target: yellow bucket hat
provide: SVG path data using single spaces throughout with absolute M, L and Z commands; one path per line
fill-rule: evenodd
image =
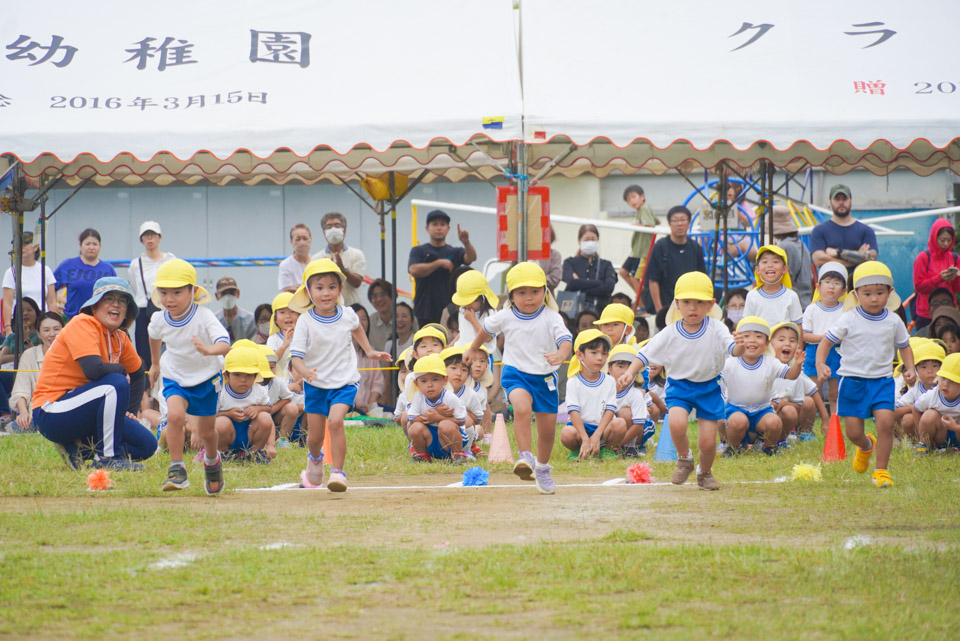
M 960 353 L 955 353 L 947 356 L 943 360 L 940 368 L 937 373 L 938 377 L 943 377 L 956 383 L 960 383 Z
M 346 282 L 345 276 L 333 260 L 327 258 L 323 258 L 310 262 L 304 272 L 302 285 L 296 290 L 288 304 L 289 308 L 299 313 L 302 313 L 315 306 L 307 291 L 307 283 L 310 278 L 317 275 L 330 273 L 337 274 L 340 278 L 341 286 Z M 342 294 L 338 299 L 338 305 L 344 305 Z
M 574 343 L 574 352 L 579 351 L 580 347 L 597 339 L 602 339 L 607 343 L 608 351 L 612 346 L 611 339 L 598 329 L 587 329 L 578 334 Z M 581 363 L 575 353 L 571 357 L 568 369 L 568 379 L 574 376 L 581 370 Z
M 409 370 L 409 358 L 412 354 L 413 350 L 412 346 L 410 346 L 401 351 L 398 355 L 394 365 L 398 367 L 402 362 Z
M 783 259 L 784 265 L 788 267 L 788 261 L 786 252 L 781 247 L 774 245 L 764 245 L 758 249 L 756 257 L 756 265 L 759 265 L 759 260 L 763 253 L 772 253 Z M 789 269 L 786 269 L 780 280 L 781 284 L 788 288 L 792 288 L 792 282 L 789 273 Z M 755 266 L 755 282 L 757 287 L 761 287 L 764 283 L 760 276 L 758 269 Z
M 452 295 L 451 299 L 454 304 L 461 307 L 468 305 L 483 296 L 491 307 L 495 310 L 499 304 L 499 300 L 495 293 L 491 290 L 485 277 L 480 271 L 475 270 L 471 270 L 461 274 L 457 281 L 457 285 L 456 292 Z
M 685 273 L 678 278 L 675 285 L 674 300 L 685 300 L 690 299 L 708 301 L 714 299 L 714 285 L 707 274 L 697 271 Z
M 262 370 L 258 361 L 263 358 L 258 350 L 247 347 L 239 347 L 233 348 L 226 355 L 224 367 L 224 371 L 230 373 L 237 373 L 254 374 L 258 376 L 258 381 Z
M 844 312 L 859 306 L 859 300 L 856 293 L 857 288 L 869 285 L 878 284 L 888 285 L 891 289 L 889 297 L 885 306 L 886 310 L 895 311 L 901 304 L 901 299 L 893 289 L 894 283 L 891 271 L 884 263 L 877 261 L 868 261 L 861 264 L 855 269 L 853 279 L 853 292 L 844 299 Z
M 280 331 L 278 326 L 275 321 L 276 312 L 281 309 L 288 308 L 291 300 L 295 294 L 288 292 L 281 292 L 275 296 L 271 304 L 271 310 L 272 310 L 270 322 L 270 336 Z
M 274 374 L 271 365 L 271 359 L 274 365 L 278 360 L 276 353 L 269 347 L 260 343 L 256 347 L 261 358 L 259 362 L 261 367 L 261 375 L 263 379 L 274 378 Z
M 931 343 L 940 347 L 946 355 L 945 345 L 941 344 L 938 340 L 924 337 L 913 336 L 908 339 L 909 345 L 914 354 L 914 364 L 921 362 L 916 359 L 916 352 L 917 348 L 926 343 Z M 902 368 L 900 349 L 897 349 L 894 357 L 894 376 L 898 376 L 901 372 Z
M 736 330 L 739 332 L 748 331 L 752 331 L 764 334 L 768 339 L 771 335 L 771 330 L 769 324 L 762 318 L 755 316 L 749 316 L 741 319 L 737 325 Z
M 257 349 L 259 348 L 258 344 L 249 339 L 240 339 L 231 344 L 231 349 L 236 348 L 246 348 Z
M 416 346 L 419 340 L 426 337 L 432 337 L 440 340 L 443 346 L 446 347 L 447 343 L 446 334 L 435 327 L 427 325 L 416 332 L 413 337 L 413 341 L 412 345 Z
M 802 334 L 800 327 L 795 323 L 789 321 L 785 321 L 777 324 L 770 328 L 770 332 L 769 336 L 772 337 L 775 332 L 782 328 L 788 328 L 793 330 L 797 335 L 799 341 L 801 340 Z
M 608 358 L 608 364 L 615 361 L 626 361 L 632 363 L 637 354 L 637 349 L 633 346 L 625 344 L 620 344 L 613 347 L 610 352 Z
M 440 357 L 444 362 L 451 357 L 459 355 L 462 356 L 465 351 L 465 346 L 459 346 L 456 345 L 445 348 L 440 354 Z
M 927 341 L 913 349 L 914 364 L 930 360 L 942 363 L 947 356 L 944 349 L 931 341 Z
M 632 327 L 634 320 L 634 313 L 629 307 L 621 303 L 612 303 L 604 307 L 601 316 L 598 320 L 593 322 L 594 325 L 602 325 L 616 322 L 620 322 Z
M 420 359 L 415 363 L 413 371 L 415 379 L 421 375 L 429 373 L 437 374 L 446 378 L 446 369 L 443 360 L 439 354 L 430 354 Z
M 195 268 L 185 260 L 179 259 L 173 259 L 164 263 L 158 268 L 156 279 L 153 285 L 154 289 L 151 298 L 155 305 L 162 308 L 158 288 L 173 289 L 191 285 L 194 289 L 193 301 L 198 304 L 207 304 L 213 299 L 205 288 L 197 285 L 197 273 Z
M 544 303 L 549 307 L 555 311 L 558 309 L 556 303 L 550 295 L 549 290 L 546 286 L 546 277 L 542 268 L 535 263 L 527 261 L 518 263 L 509 270 L 506 275 L 506 283 L 509 292 L 521 287 L 543 287 L 545 291 Z

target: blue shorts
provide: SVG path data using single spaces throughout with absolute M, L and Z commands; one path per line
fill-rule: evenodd
M 594 434 L 598 426 L 597 424 L 587 423 L 585 422 L 583 423 L 587 436 L 590 437 Z M 573 427 L 572 422 L 568 422 L 567 425 Z
M 665 392 L 665 403 L 668 409 L 679 406 L 689 412 L 695 407 L 698 417 L 708 420 L 721 420 L 725 418 L 724 407 L 724 402 L 719 383 L 719 378 L 703 382 L 696 382 L 668 377 Z
M 427 425 L 431 435 L 432 439 L 430 444 L 427 448 L 427 453 L 434 459 L 447 459 L 451 457 L 451 452 L 442 448 L 439 440 L 438 429 L 437 425 Z M 461 451 L 465 448 L 469 440 L 463 427 L 461 425 L 460 432 L 462 440 Z
M 848 376 L 840 377 L 838 392 L 837 414 L 842 417 L 871 418 L 876 410 L 888 410 L 893 411 L 895 407 L 895 383 L 892 377 L 877 378 L 873 379 Z
M 809 377 L 817 377 L 816 364 L 816 353 L 818 348 L 818 344 L 807 344 L 805 350 L 806 356 L 803 367 L 803 374 Z M 835 343 L 830 349 L 827 356 L 826 363 L 831 368 L 831 372 L 830 380 L 839 378 L 838 371 L 841 359 L 838 349 L 839 345 Z
M 735 413 L 742 413 L 747 417 L 748 423 L 747 436 L 752 436 L 751 442 L 759 437 L 759 433 L 757 429 L 757 425 L 760 419 L 767 414 L 773 414 L 773 409 L 769 406 L 755 412 L 749 412 L 732 404 L 728 403 L 724 407 L 726 420 L 728 419 Z
M 508 400 L 511 392 L 515 389 L 522 389 L 528 392 L 532 398 L 532 410 L 536 413 L 548 413 L 557 414 L 559 405 L 559 397 L 557 387 L 557 377 L 556 373 L 545 375 L 535 375 L 524 373 L 511 366 L 503 366 L 501 374 L 501 386 L 505 390 Z
M 194 386 L 185 387 L 170 379 L 163 377 L 163 397 L 168 400 L 173 396 L 183 397 L 187 402 L 187 414 L 200 417 L 213 416 L 217 414 L 217 404 L 222 382 L 221 374 L 217 374 L 209 380 Z
M 249 430 L 250 420 L 247 420 L 238 422 L 231 419 L 235 432 L 235 437 L 229 448 L 230 450 L 235 451 L 244 450 L 248 449 L 250 445 L 249 438 Z
M 944 447 L 960 448 L 960 439 L 958 439 L 958 435 L 955 431 L 948 430 L 946 436 Z
M 304 388 L 305 398 L 305 412 L 313 414 L 328 416 L 330 408 L 335 404 L 344 404 L 352 408 L 358 388 L 358 384 L 351 384 L 335 389 L 327 389 L 305 384 Z

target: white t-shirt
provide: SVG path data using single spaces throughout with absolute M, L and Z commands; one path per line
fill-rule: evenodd
M 914 408 L 921 414 L 928 409 L 936 410 L 941 416 L 945 415 L 955 419 L 960 418 L 960 396 L 952 401 L 947 401 L 943 396 L 937 387 L 924 393 L 915 401 Z
M 477 394 L 469 384 L 464 384 L 455 394 L 465 406 L 468 412 L 474 416 L 477 423 L 483 418 L 485 403 L 481 401 Z M 486 401 L 486 394 L 484 390 L 483 396 Z
M 694 382 L 706 382 L 716 379 L 723 369 L 727 356 L 731 355 L 735 345 L 733 338 L 726 326 L 720 321 L 706 316 L 701 326 L 696 332 L 690 333 L 683 329 L 682 321 L 678 321 L 659 332 L 645 345 L 638 350 L 638 357 L 646 367 L 651 363 L 665 366 L 668 378 L 676 380 L 686 380 Z
M 826 306 L 821 300 L 810 305 L 804 310 L 803 317 L 802 328 L 803 332 L 818 335 L 823 335 L 839 320 L 843 313 L 843 304 L 838 302 L 832 307 Z
M 647 407 L 648 403 L 647 397 L 643 389 L 630 385 L 622 391 L 616 393 L 616 407 L 617 411 L 627 406 L 631 411 L 633 424 L 643 424 L 648 417 Z
M 144 254 L 130 263 L 127 279 L 134 294 L 134 298 L 138 308 L 144 309 L 154 289 L 153 284 L 156 280 L 156 276 L 159 266 L 175 258 L 173 253 L 167 252 L 162 254 L 161 258 L 155 261 Z
M 494 313 L 483 322 L 483 329 L 494 338 L 500 332 L 504 333 L 505 341 L 502 362 L 504 366 L 511 366 L 524 373 L 534 375 L 549 375 L 559 368 L 552 365 L 544 358 L 545 354 L 556 352 L 564 341 L 572 342 L 572 338 L 559 313 L 545 306 L 531 314 L 524 314 L 512 306 Z
M 909 346 L 909 338 L 905 326 L 899 317 L 885 309 L 876 316 L 867 313 L 859 306 L 852 310 L 845 312 L 826 334 L 825 338 L 835 343 L 840 343 L 839 351 L 841 358 L 838 375 L 868 378 L 884 378 L 892 376 L 892 366 L 895 350 Z
M 362 251 L 353 247 L 343 245 L 340 255 L 342 261 L 345 268 L 351 272 L 363 276 L 365 275 L 366 265 L 365 257 Z M 342 295 L 345 305 L 349 306 L 355 303 L 362 303 L 358 288 L 354 287 L 348 283 L 344 282 L 342 291 Z M 333 254 L 329 250 L 329 246 L 323 250 L 313 255 L 311 260 L 317 260 L 323 258 L 333 258 Z
M 727 359 L 721 375 L 727 403 L 751 413 L 759 411 L 770 406 L 771 394 L 775 380 L 786 376 L 789 366 L 770 356 L 761 355 L 757 362 L 751 365 L 741 357 L 731 357 Z
M 937 388 L 937 383 L 935 378 L 932 388 L 925 387 L 922 382 L 918 380 L 914 386 L 908 388 L 901 396 L 900 391 L 900 387 L 897 388 L 895 406 L 896 408 L 913 406 L 920 396 L 927 392 Z
M 443 389 L 439 398 L 435 401 L 430 401 L 422 392 L 418 391 L 407 409 L 409 422 L 413 422 L 419 416 L 438 405 L 442 404 L 453 410 L 453 418 L 462 428 L 466 419 L 466 408 L 460 398 L 455 394 L 449 390 Z
M 290 358 L 290 344 L 282 355 L 278 355 L 278 362 L 275 370 L 278 376 L 284 376 L 288 369 Z M 277 353 L 283 342 L 283 337 L 282 332 L 276 332 L 267 338 L 266 345 L 276 353 Z
M 185 387 L 192 387 L 210 379 L 221 371 L 224 361 L 223 356 L 210 356 L 199 354 L 191 338 L 195 336 L 208 346 L 220 342 L 230 345 L 228 332 L 208 308 L 192 303 L 190 309 L 184 317 L 174 321 L 166 310 L 153 313 L 148 329 L 148 334 L 151 339 L 162 340 L 166 348 L 160 359 L 161 375 Z
M 268 406 L 272 404 L 269 400 L 269 394 L 266 387 L 256 383 L 244 394 L 239 394 L 233 391 L 226 382 L 222 387 L 218 399 L 218 403 L 217 407 L 218 411 L 224 411 L 234 409 L 244 409 L 251 406 Z
M 586 424 L 598 425 L 605 411 L 615 412 L 617 408 L 616 383 L 612 376 L 600 372 L 598 379 L 594 381 L 590 381 L 583 377 L 582 373 L 578 373 L 571 379 L 567 380 L 566 395 L 565 399 L 568 413 L 575 411 L 579 412 L 581 421 Z
M 291 255 L 284 259 L 278 266 L 278 291 L 282 291 L 288 288 L 297 288 L 303 284 L 303 274 L 310 260 L 306 263 L 302 263 L 295 258 L 295 256 Z
M 312 307 L 298 318 L 292 341 L 288 349 L 291 358 L 298 357 L 302 358 L 307 369 L 316 369 L 318 376 L 308 384 L 325 389 L 336 389 L 349 385 L 358 384 L 360 377 L 356 354 L 352 342 L 352 332 L 360 326 L 360 321 L 354 310 L 349 307 L 338 305 L 334 314 L 328 317 L 322 316 Z
M 758 316 L 768 322 L 770 326 L 783 322 L 793 322 L 800 325 L 803 318 L 803 310 L 798 296 L 793 290 L 781 285 L 780 291 L 770 295 L 759 287 L 748 292 L 742 316 Z
M 52 269 L 48 266 L 42 271 L 42 265 L 38 262 L 31 266 L 22 266 L 22 296 L 32 298 L 44 312 L 46 308 L 46 299 L 42 292 L 41 274 L 45 273 L 45 280 L 44 285 L 48 288 L 57 282 Z M 3 288 L 15 291 L 16 283 L 12 266 L 5 272 L 2 283 Z
M 464 316 L 464 308 L 460 307 L 458 316 L 459 330 L 459 336 L 455 344 L 458 346 L 468 346 L 472 344 L 477 334 L 472 324 L 467 321 Z M 476 321 L 483 327 L 484 321 L 495 312 L 491 310 L 484 313 L 476 313 Z M 490 354 L 494 354 L 496 350 L 496 340 L 495 337 L 483 344 L 487 349 Z
M 770 401 L 789 401 L 801 405 L 806 396 L 811 396 L 818 391 L 817 385 L 807 376 L 801 375 L 795 380 L 780 378 L 774 379 Z
M 268 397 L 268 405 L 273 406 L 281 400 L 287 399 L 294 402 L 294 394 L 290 390 L 285 379 L 279 377 L 275 377 L 268 381 L 267 385 L 263 386 L 267 391 Z

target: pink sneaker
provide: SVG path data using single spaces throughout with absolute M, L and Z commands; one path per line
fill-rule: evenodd
M 308 460 L 307 469 L 301 471 L 301 482 L 300 487 L 307 489 L 317 489 L 323 487 L 324 466 L 321 455 L 321 462 L 315 462 L 309 459 Z M 319 477 L 320 481 L 316 484 L 310 482 L 308 476 L 308 472 L 312 472 L 314 477 Z
M 347 488 L 347 480 L 345 472 L 341 469 L 337 468 L 332 468 L 330 476 L 326 487 L 332 492 L 344 492 Z

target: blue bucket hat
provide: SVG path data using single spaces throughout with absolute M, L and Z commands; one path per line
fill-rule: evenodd
M 128 303 L 124 327 L 128 327 L 136 318 L 138 313 L 138 308 L 135 301 L 134 296 L 129 284 L 125 279 L 118 277 L 105 277 L 97 280 L 94 284 L 92 296 L 85 302 L 81 306 L 80 311 L 89 313 L 90 308 L 100 301 L 103 296 L 109 292 L 119 292 L 125 294 L 128 300 Z

